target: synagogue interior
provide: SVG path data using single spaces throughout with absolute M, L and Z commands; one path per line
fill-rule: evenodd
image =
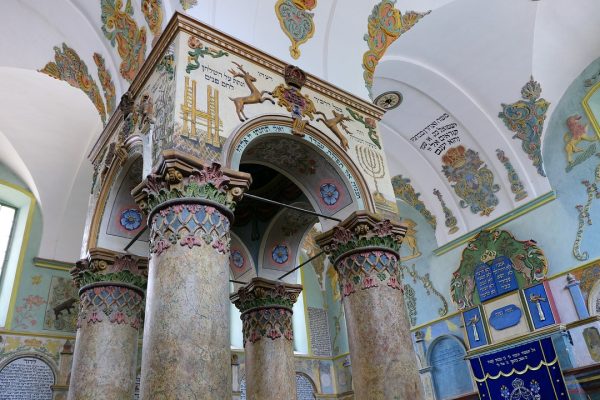
M 596 0 L 235 0 L 3 0 L 0 9 L 0 400 L 460 400 L 600 400 L 600 2 Z

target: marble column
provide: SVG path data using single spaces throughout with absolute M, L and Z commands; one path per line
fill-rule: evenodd
M 246 383 L 246 399 L 251 400 L 287 400 L 296 398 L 296 382 L 294 362 L 292 319 L 292 308 L 302 289 L 302 285 L 287 284 L 256 277 L 246 286 L 239 289 L 237 293 L 232 294 L 230 299 L 240 311 L 243 324 L 243 332 L 245 355 Z
M 424 399 L 423 391 L 417 367 L 417 361 L 411 338 L 399 273 L 399 250 L 407 228 L 392 223 L 388 220 L 380 220 L 377 216 L 362 211 L 354 213 L 331 230 L 317 237 L 317 242 L 329 256 L 338 274 L 348 333 L 354 391 L 356 399 Z
M 249 174 L 222 170 L 218 164 L 204 165 L 199 159 L 174 151 L 164 151 L 153 171 L 132 193 L 143 211 L 147 213 L 150 230 L 150 259 L 143 342 L 140 398 L 144 400 L 177 399 L 225 399 L 231 397 L 231 360 L 229 326 L 229 262 L 230 226 L 236 201 L 249 186 L 251 179 Z
M 75 283 L 79 286 L 80 308 L 68 399 L 79 400 L 124 399 L 133 397 L 135 385 L 139 330 L 141 323 L 147 267 L 147 259 L 119 254 L 106 249 L 94 248 L 89 250 L 89 257 L 78 262 L 71 272 Z

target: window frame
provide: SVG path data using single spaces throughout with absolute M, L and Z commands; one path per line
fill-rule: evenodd
M 3 283 L 6 269 L 6 265 L 8 264 L 10 253 L 14 239 L 15 232 L 17 223 L 19 219 L 20 215 L 20 208 L 4 201 L 0 200 L 0 207 L 6 207 L 10 208 L 14 210 L 14 214 L 9 234 L 9 238 L 3 260 L 0 266 L 0 286 L 1 288 Z

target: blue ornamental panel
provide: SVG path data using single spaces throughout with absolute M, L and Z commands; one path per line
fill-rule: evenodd
M 524 294 L 534 328 L 537 329 L 554 324 L 555 320 L 547 293 L 543 283 L 524 289 Z
M 475 307 L 463 313 L 464 326 L 467 336 L 469 344 L 469 348 L 471 349 L 479 347 L 488 344 L 488 343 L 482 317 L 481 311 L 479 307 Z
M 520 322 L 522 314 L 521 309 L 517 306 L 513 304 L 509 304 L 495 310 L 490 313 L 489 319 L 489 323 L 494 329 L 498 330 L 502 330 L 516 325 Z
M 509 400 L 570 399 L 567 390 L 561 371 L 558 358 L 551 338 L 547 337 L 536 341 L 501 350 L 470 359 L 472 369 L 481 399 Z
M 490 264 L 486 263 L 479 264 L 475 270 L 475 282 L 480 299 L 482 302 L 496 297 L 514 290 L 518 289 L 518 284 L 514 270 L 512 261 L 507 256 L 498 256 Z

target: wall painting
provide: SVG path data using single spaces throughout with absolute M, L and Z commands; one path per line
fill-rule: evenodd
M 89 73 L 87 66 L 79 56 L 75 50 L 63 43 L 62 48 L 58 47 L 54 47 L 55 56 L 54 54 L 55 61 L 47 63 L 39 72 L 46 74 L 56 79 L 65 81 L 70 85 L 83 91 L 93 103 L 97 110 L 103 123 L 106 123 L 106 109 L 98 86 Z

